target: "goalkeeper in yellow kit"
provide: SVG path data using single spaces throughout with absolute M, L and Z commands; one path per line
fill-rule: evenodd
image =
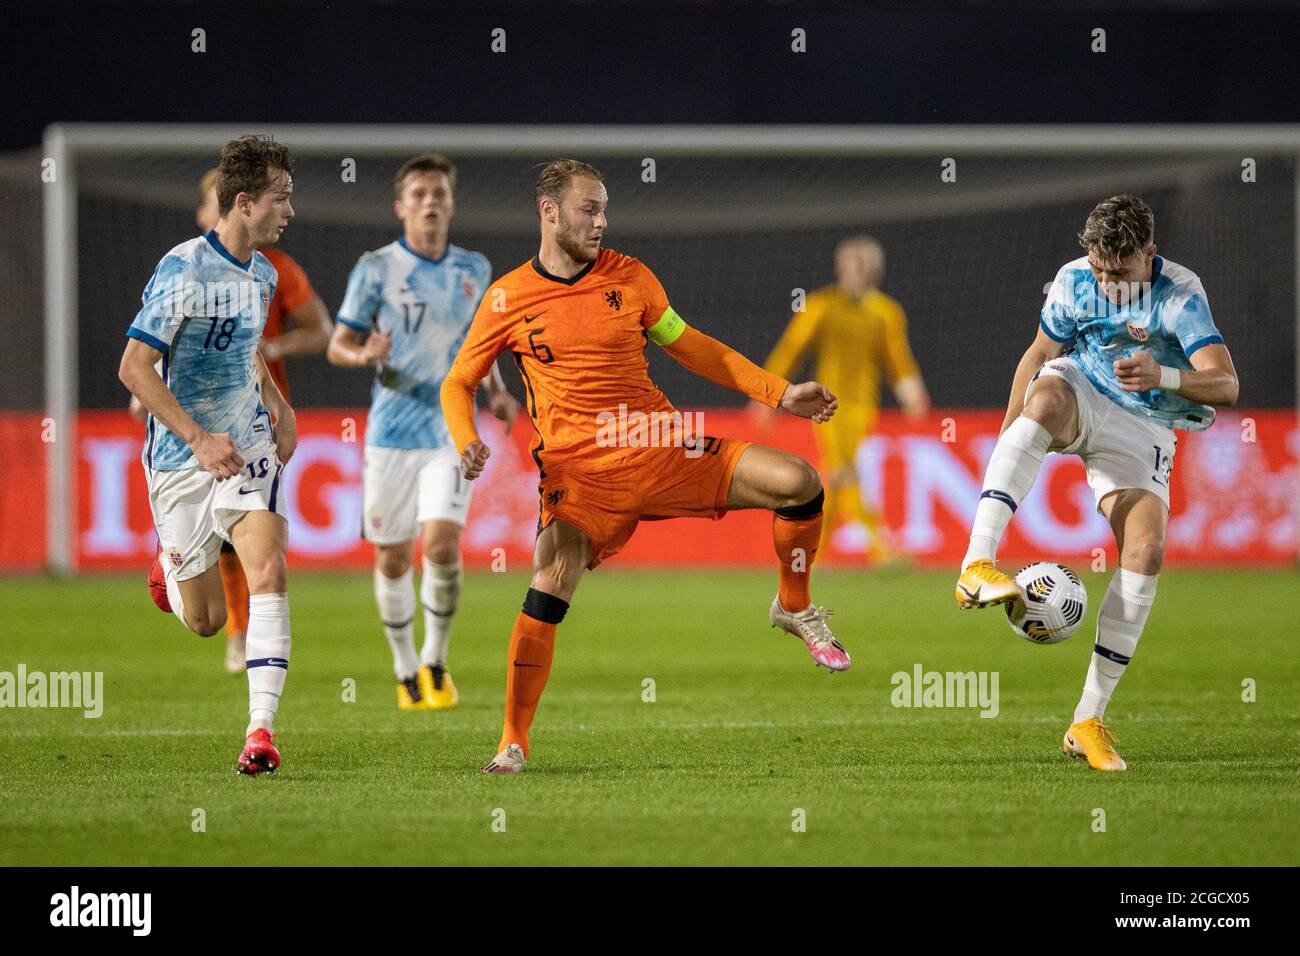
M 878 562 L 891 557 L 887 530 L 877 512 L 863 503 L 854 458 L 860 442 L 876 425 L 882 373 L 888 380 L 900 405 L 909 417 L 921 417 L 929 411 L 929 397 L 908 341 L 906 319 L 901 304 L 878 288 L 884 273 L 884 253 L 879 241 L 866 235 L 844 239 L 835 251 L 836 283 L 808 294 L 804 310 L 795 315 L 765 363 L 766 370 L 785 379 L 798 369 L 810 350 L 814 355 L 815 378 L 839 398 L 839 410 L 834 419 L 814 430 L 825 480 L 827 517 L 821 546 L 824 550 L 837 528 L 859 521 L 869 533 L 869 557 Z

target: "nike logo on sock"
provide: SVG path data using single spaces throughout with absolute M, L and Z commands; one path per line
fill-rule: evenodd
M 520 662 L 518 661 L 514 661 L 512 666 L 519 667 L 540 667 L 543 665 L 537 664 Z

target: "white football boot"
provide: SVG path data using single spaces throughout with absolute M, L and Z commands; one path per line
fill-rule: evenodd
M 796 614 L 787 611 L 781 606 L 779 597 L 773 601 L 769 615 L 772 626 L 780 628 L 803 640 L 816 665 L 827 667 L 832 672 L 848 670 L 851 664 L 850 656 L 830 630 L 826 623 L 833 611 L 812 604 Z
M 522 747 L 515 743 L 511 743 L 481 770 L 485 774 L 499 773 L 508 774 L 516 774 L 523 771 L 526 761 Z

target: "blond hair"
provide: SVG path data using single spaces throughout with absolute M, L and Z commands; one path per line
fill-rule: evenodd
M 575 159 L 556 159 L 542 165 L 535 184 L 535 207 L 540 217 L 540 203 L 545 198 L 550 198 L 558 203 L 572 180 L 576 176 L 588 177 L 600 182 L 604 181 L 603 174 L 589 164 Z

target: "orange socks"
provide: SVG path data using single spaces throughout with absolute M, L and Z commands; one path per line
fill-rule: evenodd
M 528 734 L 551 668 L 556 630 L 568 609 L 568 603 L 552 595 L 530 588 L 511 635 L 507 675 L 505 717 L 499 751 L 511 743 L 519 743 L 527 757 L 530 749 Z
M 817 552 L 822 530 L 824 493 L 819 491 L 816 497 L 805 504 L 776 510 L 774 514 L 773 537 L 779 564 L 779 599 L 785 611 L 798 612 L 810 605 L 809 577 Z
M 227 609 L 227 635 L 247 634 L 249 619 L 249 591 L 245 575 L 241 564 L 236 553 L 223 551 L 220 555 L 220 569 L 223 582 Z

